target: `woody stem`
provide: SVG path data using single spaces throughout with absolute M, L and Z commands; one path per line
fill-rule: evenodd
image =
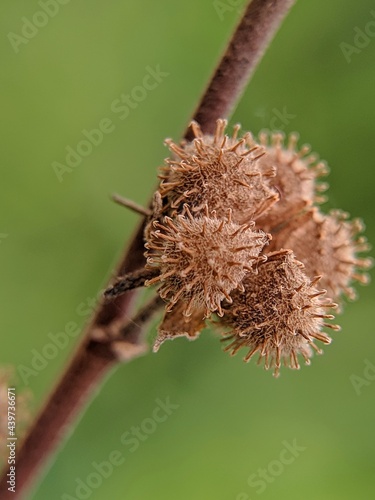
M 215 130 L 215 126 L 217 118 L 226 118 L 231 114 L 262 57 L 284 18 L 296 0 L 254 0 L 247 4 L 243 15 L 203 95 L 194 115 L 194 120 L 199 123 L 204 133 L 213 134 Z M 188 130 L 186 138 L 192 140 L 193 136 L 192 130 Z

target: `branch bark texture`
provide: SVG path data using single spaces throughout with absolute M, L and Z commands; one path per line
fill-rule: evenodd
M 215 71 L 194 115 L 194 120 L 199 123 L 204 133 L 211 134 L 215 131 L 216 119 L 228 117 L 233 110 L 268 46 L 290 8 L 296 0 L 254 0 L 246 6 L 244 14 L 237 27 L 218 66 Z M 187 139 L 192 139 L 193 135 L 190 129 L 187 134 Z

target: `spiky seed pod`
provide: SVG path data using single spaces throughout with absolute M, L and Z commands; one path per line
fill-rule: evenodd
M 157 352 L 162 344 L 167 340 L 172 340 L 179 337 L 185 337 L 191 340 L 195 340 L 199 335 L 205 324 L 205 309 L 195 309 L 188 318 L 184 313 L 187 305 L 182 301 L 178 301 L 171 312 L 166 311 L 161 324 L 158 329 L 158 334 L 153 347 L 153 351 Z
M 242 138 L 238 138 L 239 126 L 235 127 L 232 137 L 225 135 L 226 120 L 218 120 L 216 131 L 213 136 L 203 134 L 198 124 L 193 122 L 191 126 L 196 138 L 191 142 L 183 143 L 180 146 L 168 139 L 166 143 L 173 154 L 173 158 L 168 158 L 160 176 L 162 180 L 159 189 L 162 197 L 166 200 L 168 215 L 173 215 L 182 211 L 183 204 L 187 203 L 194 214 L 204 213 L 206 205 L 216 212 L 219 218 L 226 216 L 227 207 L 232 207 L 233 222 L 241 224 L 254 220 L 271 207 L 279 199 L 276 190 L 270 187 L 268 180 L 276 174 L 272 165 L 260 164 L 259 159 L 264 153 L 262 148 L 254 144 L 250 134 L 245 134 Z
M 304 272 L 304 265 L 296 260 L 291 250 L 283 250 L 269 255 L 267 261 L 259 264 L 257 274 L 246 277 L 243 282 L 245 292 L 232 292 L 233 304 L 225 307 L 225 312 L 222 322 L 233 329 L 224 337 L 223 341 L 230 341 L 225 350 L 235 354 L 241 347 L 250 349 L 243 360 L 249 361 L 255 353 L 259 353 L 259 360 L 265 359 L 265 368 L 275 367 L 274 375 L 278 376 L 282 359 L 288 367 L 299 369 L 298 354 L 302 355 L 307 365 L 310 363 L 311 347 L 320 353 L 320 349 L 313 343 L 316 339 L 328 345 L 331 341 L 330 337 L 322 331 L 323 326 L 338 330 L 339 326 L 326 323 L 325 319 L 333 319 L 332 314 L 327 314 L 326 309 L 336 307 L 329 299 L 323 300 L 324 291 L 319 291 L 316 287 L 319 277 L 311 281 Z
M 343 294 L 353 300 L 357 295 L 351 285 L 354 280 L 364 284 L 368 283 L 370 277 L 362 271 L 372 266 L 372 258 L 359 258 L 358 254 L 369 249 L 366 239 L 358 234 L 364 230 L 363 223 L 358 219 L 348 221 L 348 214 L 338 210 L 331 211 L 329 215 L 323 215 L 317 209 L 313 209 L 294 219 L 279 233 L 275 235 L 272 244 L 272 249 L 283 248 L 292 248 L 297 258 L 303 262 L 308 276 L 322 275 L 322 279 L 320 285 L 327 290 L 328 295 L 336 301 Z
M 273 133 L 264 132 L 259 134 L 259 142 L 265 148 L 266 154 L 258 160 L 262 168 L 267 170 L 272 166 L 276 168 L 276 176 L 270 180 L 270 184 L 279 192 L 280 200 L 263 215 L 258 222 L 259 226 L 269 231 L 283 223 L 315 202 L 322 202 L 326 199 L 320 194 L 328 188 L 328 184 L 315 181 L 320 177 L 328 174 L 328 168 L 326 164 L 318 159 L 316 154 L 310 154 L 310 147 L 306 145 L 297 148 L 298 134 L 294 133 L 289 135 L 286 145 L 284 142 L 284 136 L 281 132 Z
M 160 275 L 146 282 L 146 286 L 160 282 L 159 295 L 169 302 L 166 310 L 171 310 L 179 299 L 186 304 L 184 315 L 189 316 L 194 309 L 204 309 L 207 317 L 216 310 L 222 316 L 221 302 L 225 299 L 231 303 L 230 292 L 240 286 L 247 272 L 252 271 L 252 265 L 270 239 L 264 232 L 252 229 L 255 224 L 239 225 L 231 221 L 230 216 L 226 219 L 219 219 L 214 216 L 208 216 L 208 208 L 205 216 L 193 217 L 188 208 L 185 206 L 185 215 L 179 215 L 172 219 L 166 216 L 161 224 L 158 220 L 153 223 L 154 231 L 150 231 L 150 237 L 146 245 L 147 266 L 160 269 Z

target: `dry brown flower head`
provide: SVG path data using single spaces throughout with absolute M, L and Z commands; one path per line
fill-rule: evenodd
M 179 300 L 185 304 L 183 311 L 184 316 L 190 316 L 194 309 L 204 309 L 206 318 L 215 310 L 222 317 L 221 302 L 225 299 L 230 303 L 232 290 L 242 287 L 241 283 L 247 273 L 252 271 L 252 265 L 269 240 L 269 236 L 259 230 L 255 230 L 253 222 L 242 226 L 231 221 L 231 216 L 221 219 L 217 218 L 214 213 L 210 215 L 206 206 L 206 215 L 194 216 L 185 205 L 185 213 L 172 218 L 165 216 L 162 222 L 154 221 L 146 247 L 147 267 L 160 269 L 160 274 L 145 284 L 162 283 L 158 291 L 161 297 L 168 301 L 167 311 L 171 311 Z
M 286 141 L 282 133 L 260 133 L 258 145 L 249 131 L 239 137 L 240 126 L 236 125 L 231 136 L 225 134 L 226 121 L 219 119 L 214 135 L 205 135 L 197 123 L 192 122 L 193 142 L 182 141 L 179 146 L 170 140 L 166 141 L 173 155 L 162 168 L 160 185 L 154 196 L 152 210 L 137 209 L 148 218 L 144 235 L 147 261 L 146 268 L 116 284 L 115 290 L 127 289 L 129 283 L 138 283 L 140 279 L 147 285 L 157 284 L 160 297 L 166 301 L 166 310 L 154 347 L 155 352 L 165 340 L 184 336 L 191 340 L 197 338 L 207 319 L 216 313 L 220 325 L 232 329 L 224 339 L 229 344 L 225 349 L 234 354 L 243 346 L 249 350 L 244 360 L 249 361 L 256 352 L 267 368 L 273 366 L 278 376 L 282 360 L 290 368 L 299 368 L 298 355 L 309 365 L 313 350 L 320 352 L 315 340 L 328 344 L 331 340 L 323 328 L 338 330 L 338 326 L 325 321 L 334 318 L 327 309 L 335 308 L 342 295 L 354 298 L 353 281 L 368 283 L 368 277 L 363 271 L 372 266 L 372 260 L 358 256 L 369 248 L 364 237 L 358 235 L 364 228 L 359 220 L 348 221 L 345 213 L 335 210 L 324 216 L 317 205 L 325 200 L 321 194 L 328 187 L 318 179 L 328 173 L 327 167 L 307 146 L 297 147 L 298 134 L 290 134 Z
M 278 376 L 282 360 L 290 368 L 299 369 L 298 354 L 302 355 L 306 363 L 310 365 L 311 347 L 320 354 L 320 350 L 313 341 L 318 340 L 328 345 L 332 339 L 322 330 L 324 326 L 338 331 L 338 326 L 325 321 L 334 317 L 327 313 L 327 309 L 337 306 L 328 299 L 322 299 L 325 292 L 316 288 L 319 277 L 311 281 L 304 272 L 304 265 L 297 260 L 289 249 L 269 254 L 268 260 L 259 264 L 257 274 L 248 275 L 243 282 L 245 292 L 233 292 L 233 304 L 226 306 L 223 323 L 233 329 L 224 339 L 231 342 L 225 349 L 233 355 L 243 346 L 249 349 L 244 359 L 247 363 L 257 352 L 260 360 L 265 359 L 265 369 L 275 367 L 274 375 Z
M 370 277 L 362 271 L 372 266 L 372 260 L 368 258 L 359 258 L 357 254 L 369 250 L 365 237 L 358 235 L 365 229 L 360 219 L 348 220 L 348 214 L 338 210 L 331 211 L 328 215 L 322 214 L 315 208 L 300 216 L 297 217 L 278 234 L 275 233 L 271 248 L 292 248 L 297 258 L 304 263 L 308 276 L 322 275 L 320 285 L 327 290 L 329 296 L 336 300 L 343 294 L 352 300 L 357 295 L 351 285 L 354 280 L 364 284 L 368 283 Z
M 327 175 L 328 168 L 325 162 L 319 161 L 317 154 L 310 154 L 310 147 L 304 144 L 301 148 L 297 148 L 298 134 L 294 133 L 289 135 L 286 144 L 284 144 L 284 134 L 280 132 L 271 133 L 263 132 L 259 134 L 259 144 L 265 148 L 266 154 L 258 160 L 262 168 L 269 169 L 272 165 L 276 170 L 276 176 L 269 183 L 277 190 L 280 196 L 279 201 L 264 214 L 258 222 L 262 226 L 269 229 L 275 228 L 314 203 L 321 203 L 326 199 L 320 194 L 327 189 L 328 184 L 316 182 L 318 178 Z
M 218 120 L 216 131 L 213 136 L 203 134 L 198 124 L 193 121 L 191 125 L 195 138 L 192 142 L 183 142 L 180 146 L 168 139 L 166 143 L 173 154 L 173 158 L 168 158 L 160 176 L 162 180 L 159 189 L 161 196 L 167 200 L 167 207 L 169 215 L 181 213 L 183 205 L 187 203 L 192 213 L 198 215 L 204 212 L 206 204 L 212 210 L 216 211 L 218 217 L 225 217 L 227 213 L 227 207 L 231 207 L 233 221 L 242 224 L 254 220 L 271 207 L 278 199 L 278 192 L 269 185 L 269 179 L 275 175 L 274 166 L 261 164 L 259 160 L 264 154 L 264 149 L 254 143 L 250 134 L 244 134 L 242 138 L 238 138 L 239 126 L 235 126 L 231 137 L 225 134 L 226 120 Z

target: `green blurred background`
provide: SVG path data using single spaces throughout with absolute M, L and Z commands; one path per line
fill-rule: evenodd
M 168 136 L 179 139 L 240 13 L 236 2 L 116 1 L 72 1 L 59 6 L 59 12 L 26 44 L 13 48 L 7 34 L 22 34 L 23 16 L 30 20 L 41 9 L 36 0 L 3 0 L 0 8 L 1 44 L 1 183 L 0 238 L 1 363 L 30 366 L 33 348 L 40 352 L 49 341 L 48 334 L 62 331 L 71 320 L 83 326 L 87 317 L 78 307 L 103 287 L 137 222 L 137 217 L 109 201 L 109 194 L 115 191 L 146 204 L 156 180 L 156 169 L 168 152 L 162 142 Z M 257 499 L 322 500 L 373 499 L 375 454 L 375 370 L 365 368 L 366 360 L 375 364 L 375 324 L 374 287 L 360 288 L 360 300 L 347 306 L 339 319 L 343 332 L 334 334 L 334 343 L 299 372 L 284 369 L 278 381 L 254 363 L 247 365 L 223 353 L 216 335 L 206 331 L 196 343 L 180 339 L 165 344 L 157 355 L 151 353 L 117 369 L 105 383 L 30 499 L 38 500 L 76 497 L 77 479 L 85 480 L 94 470 L 92 463 L 105 461 L 117 449 L 125 461 L 89 495 L 90 499 L 169 500 L 244 500 Z M 254 132 L 274 125 L 288 132 L 296 130 L 330 164 L 330 202 L 324 207 L 339 207 L 365 219 L 369 241 L 375 242 L 374 201 L 375 39 L 362 40 L 348 63 L 339 44 L 353 44 L 355 26 L 364 29 L 375 16 L 374 1 L 309 0 L 297 2 L 271 46 L 232 118 Z M 84 129 L 93 130 L 104 117 L 112 120 L 114 130 L 72 172 L 64 174 L 60 183 L 51 165 L 55 161 L 65 164 L 66 146 L 76 147 Z M 123 120 L 111 108 L 112 102 L 141 83 L 149 65 L 170 74 Z M 43 370 L 27 379 L 28 387 L 34 392 L 34 412 L 51 387 L 78 340 L 74 338 Z M 177 407 L 165 422 L 158 424 L 135 451 L 120 438 L 134 426 L 147 426 L 159 399 L 168 398 Z M 291 463 L 280 466 L 279 460 L 286 441 L 291 444 L 295 440 L 301 449 Z M 270 475 L 261 486 L 255 482 L 262 467 Z M 273 118 L 285 110 L 289 116 L 284 123 Z M 361 378 L 360 388 L 353 387 L 353 374 Z

